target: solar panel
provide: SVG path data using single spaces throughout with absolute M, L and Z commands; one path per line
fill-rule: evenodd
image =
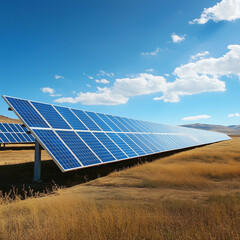
M 50 155 L 63 172 L 86 167 L 138 157 L 150 155 L 152 154 L 206 144 L 231 139 L 226 134 L 187 128 L 137 120 L 100 113 L 86 111 L 21 99 L 7 96 L 2 96 L 5 100 L 25 125 L 35 138 Z M 3 141 L 4 137 L 10 136 L 17 141 L 22 140 L 24 131 L 14 132 L 20 127 L 16 125 L 15 127 L 0 125 L 0 140 Z M 3 129 L 8 128 L 8 133 L 1 134 Z
M 33 136 L 26 133 L 27 129 L 25 129 L 20 125 L 22 124 L 6 123 L 0 123 L 0 143 L 6 144 L 7 143 L 31 143 L 35 141 Z

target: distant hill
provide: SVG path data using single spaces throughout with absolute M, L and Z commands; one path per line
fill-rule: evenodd
M 227 126 L 221 125 L 203 124 L 197 123 L 195 124 L 190 124 L 182 125 L 183 127 L 187 127 L 200 129 L 204 130 L 220 132 L 230 135 L 240 135 L 240 125 L 233 125 Z
M 2 115 L 0 115 L 0 122 L 3 123 L 1 122 L 8 123 L 20 123 L 22 122 L 18 119 L 14 119 L 6 117 Z

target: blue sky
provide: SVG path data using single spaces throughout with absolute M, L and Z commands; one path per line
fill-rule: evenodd
M 19 0 L 1 1 L 0 14 L 0 94 L 87 110 L 113 114 L 133 118 L 171 124 L 183 124 L 199 122 L 204 123 L 229 125 L 240 124 L 240 30 L 240 0 L 204 0 L 200 1 L 184 0 L 140 0 L 102 1 L 84 0 L 80 1 L 44 0 L 39 1 L 25 0 Z M 0 115 L 15 117 L 13 113 L 7 111 L 7 104 L 1 99 L 0 104 Z

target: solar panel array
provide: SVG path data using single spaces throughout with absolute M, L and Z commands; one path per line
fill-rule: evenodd
M 145 121 L 137 120 L 111 115 L 80 110 L 16 98 L 3 96 L 5 100 L 43 147 L 50 155 L 62 171 L 65 171 L 127 159 L 149 155 L 157 153 L 179 149 L 211 143 L 230 139 L 227 135 L 220 133 L 206 131 L 188 128 L 166 125 Z
M 26 133 L 27 129 L 22 127 L 21 124 L 5 123 L 0 123 L 0 143 L 30 143 L 35 141 L 33 136 L 29 134 Z

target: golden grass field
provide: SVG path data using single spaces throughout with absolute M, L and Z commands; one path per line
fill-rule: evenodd
M 122 170 L 114 171 L 108 175 L 82 184 L 77 184 L 72 187 L 60 189 L 53 194 L 42 197 L 32 197 L 22 201 L 17 198 L 13 202 L 7 195 L 0 198 L 0 239 L 85 239 L 89 240 L 112 239 L 116 240 L 121 239 L 204 239 L 240 239 L 240 137 L 233 137 L 232 140 L 218 143 L 181 152 L 149 162 L 141 164 Z M 0 152 L 0 168 L 4 169 L 4 164 L 13 164 L 17 167 L 21 162 L 25 163 L 33 161 L 33 150 L 16 150 L 11 148 Z M 43 152 L 44 161 L 50 159 L 47 154 Z M 84 174 L 83 170 L 77 174 Z

